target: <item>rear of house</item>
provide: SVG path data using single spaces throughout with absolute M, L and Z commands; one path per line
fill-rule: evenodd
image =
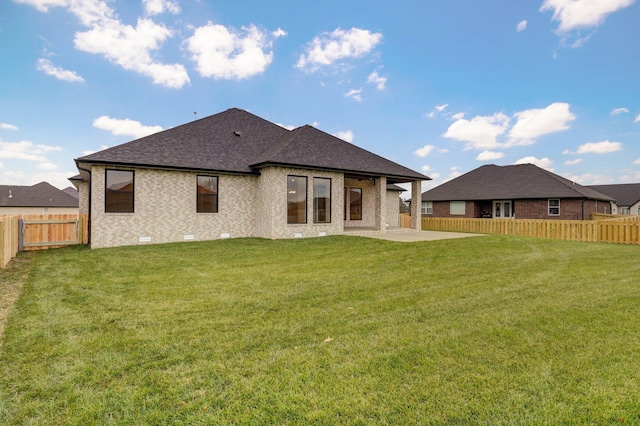
M 421 214 L 425 217 L 479 218 L 557 219 L 568 220 L 588 220 L 591 213 L 611 213 L 613 198 L 587 187 L 583 186 L 531 164 L 505 166 L 485 165 L 423 193 L 421 199 Z
M 419 197 L 421 181 L 429 178 L 310 126 L 289 130 L 242 110 L 230 110 L 77 159 L 79 174 L 71 179 L 80 192 L 80 211 L 90 216 L 90 240 L 93 248 L 141 244 L 242 237 L 283 238 L 300 238 L 342 234 L 346 228 L 369 228 L 384 233 L 388 225 L 397 225 L 398 216 L 388 217 L 398 211 L 399 191 L 388 184 L 409 183 L 415 196 Z M 418 206 L 415 206 L 413 229 L 420 229 Z

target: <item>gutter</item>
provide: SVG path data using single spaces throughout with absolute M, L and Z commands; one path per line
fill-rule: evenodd
M 90 169 L 86 169 L 79 166 L 77 162 L 76 163 L 78 170 L 87 172 L 89 175 L 89 188 L 88 199 L 87 230 L 88 228 L 87 235 L 87 242 L 86 246 L 90 245 L 91 241 L 91 235 L 92 201 L 92 173 Z

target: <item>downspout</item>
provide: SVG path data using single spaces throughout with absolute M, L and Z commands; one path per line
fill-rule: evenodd
M 88 203 L 87 226 L 87 242 L 86 246 L 90 245 L 91 241 L 91 220 L 92 214 L 91 216 L 92 208 L 92 174 L 90 169 L 85 169 L 78 166 L 78 170 L 85 171 L 89 174 L 89 183 Z
M 584 204 L 587 200 L 588 199 L 583 199 L 582 202 L 582 207 L 581 205 L 582 213 L 582 220 L 585 220 L 584 215 Z

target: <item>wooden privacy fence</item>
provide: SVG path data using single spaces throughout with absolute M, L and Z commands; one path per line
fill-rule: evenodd
M 462 218 L 422 218 L 422 230 L 428 230 L 511 235 L 547 238 L 569 241 L 600 242 L 628 244 L 640 244 L 640 218 L 632 218 L 628 217 L 598 220 L 547 220 L 519 219 L 484 219 Z
M 63 247 L 69 245 L 88 244 L 88 224 L 87 215 L 64 214 L 62 215 L 37 215 L 5 216 L 0 219 L 0 237 L 3 241 L 2 250 L 0 254 L 0 268 L 3 268 L 18 251 L 24 251 Z

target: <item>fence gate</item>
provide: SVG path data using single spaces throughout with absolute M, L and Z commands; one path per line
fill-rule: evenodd
M 19 229 L 18 250 L 23 251 L 36 250 L 61 247 L 69 245 L 75 245 L 81 242 L 81 233 L 78 215 L 72 215 L 76 217 L 65 219 L 20 219 L 18 229 Z

